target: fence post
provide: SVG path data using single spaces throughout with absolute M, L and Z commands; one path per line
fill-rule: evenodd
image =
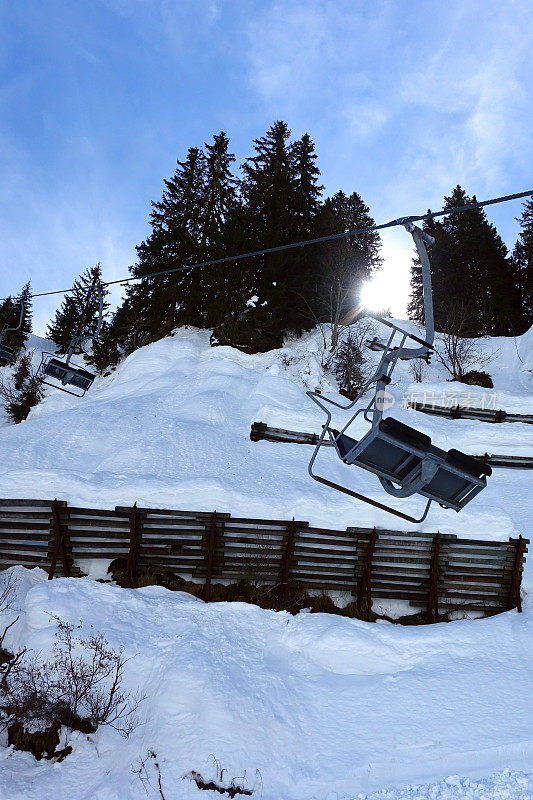
M 440 543 L 440 532 L 437 532 L 433 538 L 429 580 L 429 587 L 427 607 L 427 615 L 434 623 L 438 618 L 438 604 L 439 596 L 438 591 L 439 569 Z
M 216 510 L 211 514 L 209 529 L 207 533 L 206 562 L 206 573 L 203 593 L 205 602 L 209 602 L 211 598 L 211 586 L 215 548 L 216 544 L 217 530 L 217 525 L 218 519 Z
M 61 520 L 60 505 L 58 500 L 54 499 L 51 504 L 52 519 L 55 545 L 52 555 L 48 576 L 48 580 L 53 579 L 56 569 L 58 560 L 60 555 L 63 563 L 64 573 L 66 577 L 70 577 L 72 562 L 70 543 L 68 532 L 64 527 Z M 67 507 L 66 500 L 63 507 Z
M 280 580 L 283 600 L 288 601 L 290 597 L 290 562 L 294 553 L 295 535 L 296 529 L 294 516 L 290 522 L 289 521 L 287 532 L 287 540 L 282 557 Z
M 262 440 L 264 434 L 267 428 L 266 423 L 260 422 L 255 422 L 251 424 L 250 439 L 255 442 Z
M 507 605 L 507 609 L 517 608 L 518 613 L 522 613 L 522 609 L 520 593 L 522 573 L 522 561 L 525 548 L 525 541 L 520 534 L 518 540 L 509 539 L 510 542 L 516 542 L 515 547 L 515 555 Z
M 357 609 L 365 618 L 369 618 L 372 606 L 371 585 L 371 579 L 372 563 L 376 542 L 378 538 L 376 527 L 374 527 L 369 538 L 365 559 L 365 562 L 357 595 Z
M 137 505 L 135 502 L 129 513 L 130 539 L 129 549 L 124 577 L 124 581 L 125 585 L 134 586 L 137 575 L 138 555 L 140 542 L 139 521 L 139 515 Z

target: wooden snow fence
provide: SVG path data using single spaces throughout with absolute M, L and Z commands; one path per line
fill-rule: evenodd
M 527 424 L 533 424 L 533 414 L 522 414 L 510 412 L 499 409 L 475 408 L 457 405 L 447 407 L 416 401 L 409 401 L 408 406 L 413 409 L 431 415 L 447 417 L 454 419 L 465 419 L 485 421 L 491 423 L 514 422 L 521 422 Z
M 369 609 L 373 599 L 404 600 L 435 618 L 444 611 L 466 608 L 488 613 L 520 607 L 520 587 L 528 540 L 520 536 L 504 542 L 467 539 L 448 534 L 349 527 L 345 530 L 312 527 L 305 521 L 234 517 L 227 513 L 168 510 L 119 506 L 112 510 L 68 506 L 64 500 L 0 500 L 0 570 L 16 564 L 46 569 L 49 576 L 81 576 L 89 559 L 124 560 L 126 579 L 133 584 L 139 570 L 147 566 L 168 571 L 204 585 L 203 597 L 210 600 L 212 583 L 245 580 L 268 586 L 276 586 L 288 597 L 291 587 L 328 592 L 341 591 L 352 595 L 361 609 Z

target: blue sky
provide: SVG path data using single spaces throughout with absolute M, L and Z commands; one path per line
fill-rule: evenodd
M 533 3 L 524 0 L 300 0 L 236 2 L 232 0 L 0 0 L 0 295 L 15 291 L 30 277 L 35 291 L 68 286 L 80 271 L 100 260 L 109 279 L 122 276 L 134 259 L 134 246 L 147 235 L 150 200 L 160 197 L 163 182 L 189 147 L 224 129 L 240 164 L 250 152 L 252 139 L 263 134 L 274 119 L 285 119 L 296 137 L 307 131 L 316 142 L 326 192 L 357 190 L 378 221 L 442 206 L 442 197 L 458 182 L 480 199 L 533 187 L 533 58 Z M 399 230 L 384 237 L 386 264 L 384 285 L 393 286 L 397 312 L 405 299 L 410 246 L 407 234 Z M 509 245 L 515 241 L 520 204 L 514 203 L 488 212 Z M 35 301 L 36 330 L 41 331 L 56 305 L 56 300 Z

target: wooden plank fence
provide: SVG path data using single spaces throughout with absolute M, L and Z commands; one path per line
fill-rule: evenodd
M 464 407 L 457 404 L 451 407 L 445 407 L 417 401 L 409 401 L 408 406 L 418 411 L 432 415 L 448 417 L 454 419 L 467 419 L 484 421 L 492 423 L 513 422 L 521 422 L 527 424 L 533 424 L 533 414 L 520 414 L 498 409 L 493 409 Z
M 112 510 L 68 506 L 64 500 L 0 500 L 0 570 L 16 564 L 46 569 L 50 578 L 57 576 L 81 576 L 86 559 L 124 559 L 126 579 L 132 586 L 139 569 L 148 566 L 161 568 L 204 585 L 203 596 L 209 601 L 213 582 L 247 580 L 269 586 L 278 586 L 287 597 L 292 586 L 321 591 L 346 591 L 355 597 L 359 608 L 369 610 L 373 598 L 405 600 L 436 618 L 440 612 L 464 607 L 490 613 L 515 608 L 521 611 L 520 588 L 528 540 L 520 536 L 506 542 L 465 539 L 449 534 L 349 527 L 345 530 L 312 527 L 306 521 L 232 517 L 229 513 L 170 510 L 119 506 Z

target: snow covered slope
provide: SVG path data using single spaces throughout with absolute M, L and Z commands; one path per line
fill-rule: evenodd
M 18 568 L 20 621 L 9 633 L 11 647 L 22 641 L 46 658 L 52 646 L 55 615 L 74 624 L 83 619 L 83 632 L 103 630 L 111 646 L 125 648 L 127 689 L 141 689 L 147 696 L 139 708 L 139 725 L 128 741 L 105 727 L 92 736 L 72 734 L 73 754 L 60 764 L 36 762 L 30 754 L 0 749 L 0 799 L 5 800 L 42 800 L 47 797 L 83 800 L 135 800 L 160 798 L 154 766 L 147 760 L 153 787 L 146 794 L 134 771 L 150 749 L 157 754 L 165 800 L 203 800 L 221 795 L 201 793 L 186 776 L 193 769 L 207 780 L 215 778 L 215 758 L 223 769 L 226 786 L 235 778 L 259 800 L 338 800 L 370 796 L 384 798 L 525 798 L 533 796 L 533 775 L 509 773 L 533 762 L 533 728 L 529 700 L 533 691 L 533 616 L 530 602 L 521 616 L 513 612 L 484 620 L 410 628 L 383 623 L 373 624 L 322 614 L 272 612 L 241 603 L 205 603 L 188 595 L 156 587 L 129 591 L 83 579 L 46 580 L 43 571 Z M 378 787 L 394 785 L 386 794 L 373 794 Z M 408 788 L 401 784 L 439 783 Z
M 337 387 L 321 370 L 321 340 L 315 331 L 280 350 L 250 356 L 228 347 L 210 348 L 208 332 L 182 328 L 175 335 L 139 350 L 126 359 L 112 375 L 97 380 L 87 396 L 78 400 L 53 389 L 22 425 L 0 425 L 0 497 L 59 497 L 75 503 L 109 507 L 125 504 L 226 511 L 249 516 L 292 517 L 330 526 L 363 525 L 402 526 L 402 522 L 317 484 L 306 475 L 310 447 L 249 441 L 250 424 L 256 420 L 281 427 L 319 432 L 323 419 L 318 409 L 305 395 L 306 388 L 320 387 L 333 394 Z M 493 357 L 487 368 L 496 381 L 494 391 L 447 382 L 445 369 L 438 363 L 426 368 L 425 383 L 413 383 L 409 363 L 399 363 L 391 390 L 398 402 L 389 413 L 431 435 L 434 442 L 444 448 L 455 447 L 474 454 L 489 452 L 533 455 L 533 427 L 517 423 L 491 424 L 431 417 L 400 407 L 406 393 L 441 401 L 445 391 L 468 406 L 481 404 L 532 413 L 533 409 L 533 330 L 520 339 L 487 339 L 480 346 Z M 487 487 L 461 514 L 437 508 L 431 511 L 424 529 L 497 538 L 533 532 L 533 502 L 528 502 L 532 472 L 497 469 Z M 325 473 L 379 499 L 387 498 L 374 476 L 338 463 L 332 451 L 325 451 L 319 464 Z M 416 513 L 422 504 L 418 498 L 399 502 L 408 513 Z
M 159 797 L 155 772 L 147 795 L 133 771 L 149 749 L 157 752 L 166 800 L 205 798 L 184 775 L 195 769 L 207 780 L 214 777 L 214 757 L 219 761 L 228 781 L 245 773 L 248 787 L 265 800 L 342 800 L 351 798 L 472 800 L 533 797 L 533 726 L 531 715 L 533 643 L 532 560 L 526 566 L 524 615 L 511 612 L 490 619 L 408 628 L 322 615 L 274 613 L 244 604 L 205 604 L 190 596 L 156 587 L 129 591 L 83 579 L 44 580 L 44 573 L 17 568 L 20 620 L 9 633 L 8 647 L 23 642 L 46 657 L 53 641 L 50 614 L 103 631 L 110 643 L 132 657 L 125 670 L 128 686 L 146 693 L 137 731 L 127 742 L 104 728 L 93 737 L 73 736 L 74 752 L 63 763 L 35 762 L 32 756 L 0 749 L 0 800 L 40 800 L 46 796 L 84 800 L 134 800 Z M 135 352 L 112 375 L 97 380 L 87 396 L 79 401 L 49 389 L 46 399 L 20 426 L 0 425 L 0 497 L 60 497 L 76 503 L 100 506 L 128 504 L 226 511 L 268 517 L 295 517 L 330 526 L 353 524 L 402 527 L 402 522 L 318 485 L 307 476 L 308 447 L 249 441 L 250 424 L 257 419 L 278 427 L 318 431 L 323 420 L 305 393 L 306 388 L 337 389 L 320 367 L 320 336 L 316 331 L 276 352 L 249 356 L 229 348 L 210 348 L 208 333 L 189 329 Z M 402 398 L 414 392 L 440 402 L 442 392 L 454 393 L 455 401 L 533 413 L 533 333 L 517 339 L 486 340 L 479 345 L 493 359 L 486 369 L 494 376 L 495 392 L 447 383 L 443 366 L 426 367 L 425 384 L 413 383 L 409 365 L 400 363 L 391 390 L 397 400 L 393 414 L 430 435 L 436 444 L 475 453 L 533 454 L 533 426 L 440 419 L 402 408 Z M 487 488 L 460 514 L 435 508 L 423 528 L 494 539 L 533 534 L 532 472 L 496 469 Z M 371 476 L 338 464 L 329 450 L 322 461 L 324 471 L 380 499 L 385 498 Z M 418 501 L 408 500 L 403 507 L 414 513 Z

